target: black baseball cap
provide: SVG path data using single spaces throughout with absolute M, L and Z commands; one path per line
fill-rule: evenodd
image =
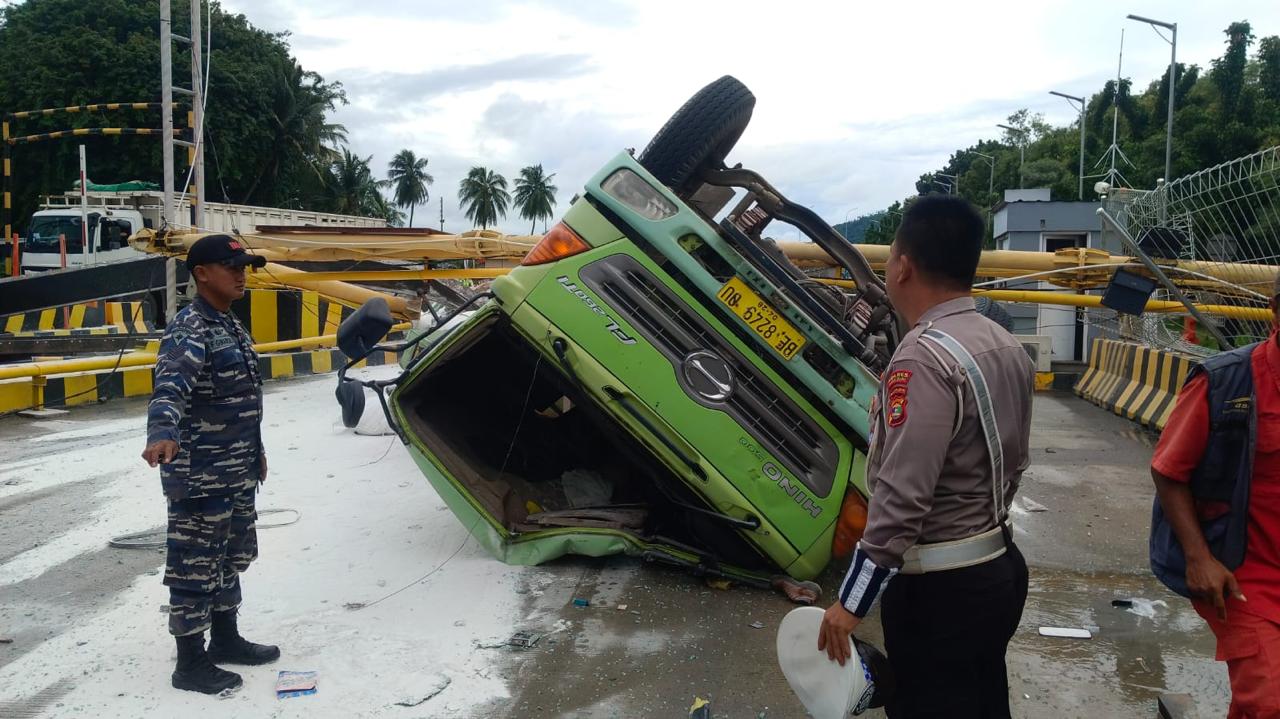
M 249 254 L 243 242 L 229 235 L 223 234 L 214 234 L 203 237 L 190 247 L 186 260 L 186 267 L 189 273 L 197 266 L 205 264 L 229 262 L 231 267 L 243 267 L 251 265 L 257 269 L 266 265 L 266 258 L 259 255 Z

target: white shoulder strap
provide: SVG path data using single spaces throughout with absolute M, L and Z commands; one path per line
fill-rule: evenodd
M 981 370 L 972 354 L 952 336 L 938 329 L 928 328 L 920 337 L 929 339 L 954 358 L 964 371 L 976 402 L 988 450 L 993 477 L 993 493 L 994 513 L 997 525 L 1004 521 L 1007 512 L 1004 500 L 1004 462 L 1002 445 L 989 387 Z

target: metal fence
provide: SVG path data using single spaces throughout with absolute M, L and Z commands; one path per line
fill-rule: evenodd
M 1149 192 L 1123 191 L 1109 198 L 1108 209 L 1154 260 L 1184 260 L 1180 268 L 1168 268 L 1170 276 L 1191 300 L 1199 304 L 1266 308 L 1272 295 L 1276 271 L 1280 269 L 1280 147 L 1275 147 L 1177 179 Z M 1194 327 L 1186 315 L 1169 314 L 1132 317 L 1104 309 L 1088 311 L 1090 323 L 1119 338 L 1198 355 L 1210 354 L 1221 349 L 1204 327 Z M 1270 323 L 1262 319 L 1232 319 L 1216 316 L 1210 319 L 1234 347 L 1264 339 L 1271 331 Z M 1158 290 L 1152 299 L 1173 299 L 1163 290 Z

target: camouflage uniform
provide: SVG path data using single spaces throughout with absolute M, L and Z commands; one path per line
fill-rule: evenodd
M 209 629 L 212 611 L 236 610 L 241 600 L 239 576 L 257 556 L 254 496 L 260 478 L 262 450 L 261 436 L 262 396 L 258 358 L 248 334 L 232 314 L 219 312 L 199 296 L 167 325 L 155 365 L 154 389 L 148 412 L 148 444 L 163 440 L 176 441 L 179 450 L 171 462 L 161 465 L 162 486 L 168 503 L 168 549 L 164 584 L 170 587 L 170 632 L 179 637 Z

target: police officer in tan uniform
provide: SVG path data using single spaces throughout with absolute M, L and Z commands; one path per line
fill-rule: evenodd
M 888 657 L 898 689 L 886 709 L 890 719 L 1010 717 L 1005 651 L 1021 617 L 1028 586 L 1027 566 L 1012 538 L 1007 512 L 1029 460 L 1028 443 L 1035 372 L 1025 351 L 1007 331 L 975 311 L 971 290 L 981 251 L 984 222 L 968 201 L 936 194 L 918 199 L 905 213 L 886 264 L 887 293 L 911 331 L 902 339 L 883 377 L 873 410 L 867 477 L 871 494 L 867 525 L 836 601 L 825 613 L 818 648 L 843 665 L 851 653 L 850 635 L 879 599 Z

